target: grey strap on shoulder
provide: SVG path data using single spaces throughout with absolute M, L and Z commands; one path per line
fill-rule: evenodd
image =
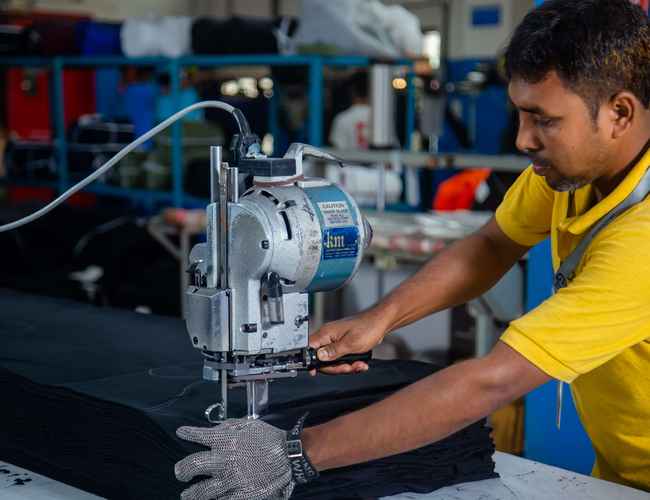
M 640 202 L 647 196 L 650 191 L 650 169 L 648 169 L 643 176 L 633 191 L 620 203 L 598 221 L 581 241 L 571 254 L 561 263 L 558 270 L 555 274 L 554 281 L 554 289 L 556 292 L 561 289 L 566 287 L 575 276 L 575 271 L 589 245 L 600 231 L 606 227 L 612 220 L 632 206 Z
M 601 218 L 580 242 L 574 250 L 560 265 L 558 270 L 555 274 L 554 281 L 554 291 L 556 292 L 568 286 L 569 282 L 573 280 L 575 276 L 575 271 L 589 245 L 600 231 L 604 229 L 612 220 L 632 206 L 642 201 L 650 193 L 650 169 L 648 169 L 643 176 L 635 188 L 625 199 L 609 212 Z M 563 390 L 564 381 L 559 380 L 557 385 L 556 418 L 556 425 L 559 430 L 561 423 Z

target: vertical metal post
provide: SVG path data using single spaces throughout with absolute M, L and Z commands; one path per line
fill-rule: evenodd
M 219 187 L 220 171 L 222 159 L 222 146 L 210 146 L 210 178 L 211 184 L 210 188 L 211 198 L 211 203 L 215 203 L 218 201 L 219 193 Z
M 58 170 L 58 187 L 60 192 L 65 191 L 69 184 L 69 176 L 67 160 L 67 146 L 65 126 L 65 110 L 63 72 L 63 61 L 61 57 L 56 57 L 53 59 L 52 72 L 52 118 L 54 127 L 54 138 L 56 146 L 56 150 Z
M 406 74 L 407 90 L 406 115 L 406 131 L 404 149 L 410 150 L 412 145 L 412 138 L 415 127 L 415 119 L 416 95 L 414 81 L 414 74 L 411 68 Z
M 309 98 L 308 96 L 309 108 L 308 141 L 311 145 L 318 146 L 322 146 L 323 142 L 323 87 L 324 83 L 323 74 L 323 62 L 321 57 L 314 56 L 309 66 Z
M 393 69 L 390 65 L 384 64 L 373 64 L 370 70 L 370 130 L 371 138 L 370 143 L 372 148 L 377 149 L 392 149 L 395 145 L 395 131 L 394 124 L 395 118 L 394 93 L 392 85 L 392 75 Z
M 259 418 L 260 414 L 268 405 L 268 394 L 269 380 L 252 380 L 246 381 L 247 399 L 247 419 L 255 419 Z
M 182 142 L 183 138 L 181 121 L 178 121 L 172 125 L 172 197 L 174 206 L 181 207 L 183 202 L 183 161 Z M 173 102 L 174 112 L 180 111 L 180 66 L 178 60 L 174 59 L 169 62 L 170 86 L 170 90 Z
M 188 259 L 190 252 L 190 243 L 191 239 L 189 231 L 185 228 L 180 231 L 179 240 L 180 238 L 180 279 L 181 283 L 180 292 L 181 310 L 183 319 L 186 317 L 186 309 L 185 294 L 190 282 L 190 277 L 186 271 L 188 263 Z
M 219 236 L 218 241 L 218 279 L 219 287 L 223 289 L 228 289 L 228 196 L 226 179 L 223 176 L 227 175 L 227 170 L 222 163 L 219 186 L 220 190 L 218 206 L 218 232 Z
M 221 369 L 220 372 L 220 382 L 221 402 L 223 410 L 223 419 L 227 419 L 228 417 L 228 373 L 227 369 Z
M 386 163 L 381 161 L 378 165 L 378 186 L 376 202 L 376 210 L 381 213 L 385 211 L 386 199 Z
M 273 154 L 276 154 L 276 149 L 278 144 L 279 136 L 278 111 L 280 98 L 280 89 L 277 81 L 275 81 L 273 87 L 272 95 L 269 101 L 268 128 L 270 133 L 273 138 Z
M 210 180 L 211 202 L 207 209 L 207 238 L 208 252 L 207 275 L 207 288 L 219 288 L 221 276 L 220 265 L 220 253 L 222 237 L 220 211 L 221 211 L 220 196 L 222 153 L 221 146 L 211 146 L 210 151 Z
M 228 184 L 228 201 L 233 203 L 237 203 L 239 199 L 239 188 L 238 167 L 228 167 L 228 174 L 227 178 Z
M 219 288 L 224 289 L 229 289 L 229 283 L 228 274 L 229 264 L 228 240 L 229 238 L 229 211 L 228 207 L 229 203 L 238 201 L 237 183 L 238 179 L 238 169 L 229 167 L 226 163 L 221 163 L 219 186 L 218 215 L 218 239 L 219 243 L 218 252 L 218 266 Z
M 246 381 L 247 403 L 247 419 L 256 419 L 260 416 L 257 412 L 256 403 L 256 388 L 255 381 Z

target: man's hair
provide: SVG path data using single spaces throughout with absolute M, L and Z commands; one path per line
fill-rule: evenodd
M 368 73 L 365 71 L 357 71 L 351 76 L 349 80 L 350 90 L 353 98 L 366 99 L 369 95 L 368 85 L 369 85 Z
M 630 91 L 647 109 L 650 104 L 650 31 L 648 17 L 641 8 L 626 0 L 548 0 L 539 7 L 528 13 L 513 34 L 505 54 L 505 67 L 508 78 L 520 78 L 530 83 L 539 83 L 552 71 L 556 71 L 565 86 L 580 96 L 588 106 L 595 122 L 601 104 L 623 90 Z

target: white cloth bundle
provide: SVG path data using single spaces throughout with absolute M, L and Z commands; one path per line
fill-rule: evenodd
M 294 50 L 302 46 L 321 45 L 334 48 L 341 53 L 366 55 L 376 57 L 420 56 L 422 49 L 422 35 L 419 19 L 401 6 L 386 6 L 377 0 L 303 0 L 299 26 L 292 43 Z
M 128 57 L 153 57 L 157 56 L 178 57 L 191 54 L 191 33 L 192 17 L 182 17 L 166 16 L 163 17 L 129 18 L 122 24 L 121 37 L 122 50 Z

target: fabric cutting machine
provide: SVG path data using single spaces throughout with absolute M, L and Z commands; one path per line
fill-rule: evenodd
M 203 378 L 220 384 L 220 401 L 206 409 L 206 417 L 212 422 L 227 418 L 228 389 L 245 384 L 247 392 L 248 418 L 257 418 L 268 402 L 270 380 L 297 376 L 298 370 L 315 368 L 320 364 L 313 349 L 308 348 L 309 293 L 332 290 L 344 285 L 353 277 L 371 240 L 372 232 L 354 200 L 342 189 L 322 178 L 305 178 L 303 171 L 303 159 L 308 156 L 340 163 L 336 158 L 309 145 L 293 143 L 283 158 L 270 158 L 261 153 L 259 139 L 250 132 L 244 119 L 240 117 L 241 132 L 234 138 L 230 163 L 223 162 L 221 146 L 211 147 L 211 201 L 207 208 L 207 241 L 196 245 L 190 253 L 190 284 L 185 293 L 185 313 L 188 332 L 192 343 L 204 356 Z M 366 354 L 346 358 L 338 362 L 349 362 L 370 357 Z

